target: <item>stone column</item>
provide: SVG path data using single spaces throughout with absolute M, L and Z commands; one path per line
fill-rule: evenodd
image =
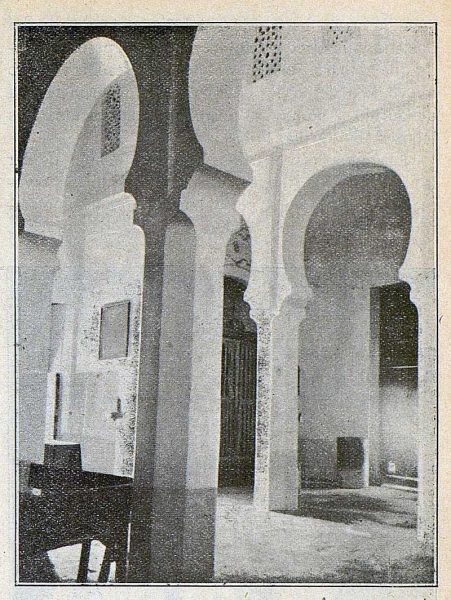
M 254 484 L 254 505 L 261 510 L 269 509 L 269 472 L 270 454 L 272 387 L 272 366 L 273 360 L 272 353 L 273 349 L 272 330 L 274 315 L 269 312 L 261 311 L 251 311 L 251 315 L 257 325 L 257 374 L 256 407 L 255 459 Z
M 409 283 L 411 287 L 411 300 L 416 305 L 418 312 L 418 428 L 419 435 L 418 462 L 418 512 L 417 529 L 418 537 L 428 554 L 433 555 L 435 547 L 436 508 L 437 498 L 436 482 L 437 444 L 437 339 L 437 320 L 435 298 L 435 275 L 434 270 L 424 270 L 409 277 Z
M 297 392 L 298 362 L 298 347 L 299 325 L 303 317 L 303 308 L 300 302 L 293 299 L 283 306 L 279 314 L 275 315 L 261 311 L 251 311 L 258 327 L 258 363 L 256 433 L 256 445 L 254 503 L 257 508 L 265 510 L 295 510 L 298 505 L 298 396 Z
M 265 510 L 288 510 L 297 508 L 298 500 L 298 400 L 297 389 L 299 324 L 302 318 L 305 304 L 302 294 L 286 297 L 283 260 L 280 245 L 280 228 L 281 156 L 271 156 L 253 163 L 253 183 L 240 201 L 238 208 L 243 215 L 251 233 L 252 251 L 251 275 L 245 297 L 251 308 L 251 315 L 257 324 L 258 333 L 257 344 L 257 377 L 256 446 L 254 496 L 255 507 Z
M 213 578 L 215 518 L 220 436 L 223 283 L 226 246 L 231 236 L 240 226 L 240 217 L 234 207 L 244 188 L 244 183 L 211 169 L 203 169 L 194 174 L 182 197 L 181 208 L 185 214 L 169 225 L 165 240 L 159 374 L 154 469 L 151 493 L 152 503 L 148 521 L 141 524 L 141 531 L 134 539 L 150 536 L 149 564 L 141 570 L 141 581 L 166 582 L 206 582 Z M 128 580 L 136 581 L 132 572 Z

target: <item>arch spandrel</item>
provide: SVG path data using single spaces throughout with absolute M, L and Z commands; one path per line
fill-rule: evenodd
M 205 152 L 205 161 L 212 166 L 246 179 L 251 175 L 250 163 L 273 152 L 274 148 L 298 144 L 316 144 L 326 136 L 334 136 L 350 127 L 360 127 L 362 121 L 386 119 L 388 111 L 408 112 L 418 100 L 433 102 L 434 92 L 432 79 L 427 75 L 433 67 L 433 26 L 423 26 L 421 35 L 417 35 L 406 26 L 368 28 L 360 25 L 348 27 L 337 44 L 333 38 L 334 32 L 332 26 L 308 25 L 259 26 L 250 24 L 245 26 L 200 26 L 197 32 L 190 64 L 190 106 L 195 132 Z M 408 59 L 415 47 L 416 62 L 414 66 Z M 381 57 L 386 68 L 382 71 L 378 68 Z
M 204 160 L 206 164 L 240 178 L 248 180 L 252 177 L 248 161 L 243 152 L 240 136 L 239 110 L 243 73 L 251 72 L 253 28 L 248 26 L 208 26 L 198 27 L 190 61 L 189 86 L 190 112 L 195 133 L 204 150 Z

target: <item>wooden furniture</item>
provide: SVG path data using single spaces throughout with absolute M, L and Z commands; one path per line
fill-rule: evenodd
M 80 444 L 60 441 L 55 441 L 50 444 L 45 444 L 44 459 L 44 464 L 49 467 L 56 468 L 64 468 L 81 471 L 82 467 L 81 449 Z
M 77 582 L 86 582 L 88 569 L 91 541 L 95 539 L 104 544 L 106 548 L 98 582 L 107 582 L 111 563 L 116 561 L 116 582 L 124 582 L 126 575 L 126 562 L 132 488 L 132 480 L 128 478 L 82 471 L 75 469 L 62 469 L 33 463 L 30 468 L 29 483 L 29 491 L 20 494 L 19 503 L 19 562 L 56 548 L 82 543 L 82 548 L 78 572 Z M 36 496 L 36 490 L 40 490 L 40 494 Z

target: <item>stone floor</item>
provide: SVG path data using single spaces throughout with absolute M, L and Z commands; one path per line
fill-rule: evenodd
M 216 534 L 215 572 L 217 581 L 245 582 L 364 583 L 427 583 L 433 579 L 433 566 L 430 560 L 422 558 L 416 536 L 416 493 L 382 487 L 360 490 L 308 490 L 301 492 L 300 509 L 294 513 L 258 512 L 253 509 L 250 495 L 238 490 L 229 490 L 219 498 Z
M 307 490 L 302 492 L 299 511 L 288 513 L 255 511 L 251 493 L 245 490 L 235 489 L 221 490 L 217 507 L 215 565 L 215 582 L 379 583 L 428 583 L 432 581 L 432 562 L 422 557 L 416 537 L 416 493 L 382 487 L 362 490 Z M 60 581 L 74 581 L 77 569 L 80 547 L 74 546 L 49 552 L 49 567 Z M 94 542 L 90 562 L 89 581 L 96 581 L 104 550 L 100 543 Z M 114 582 L 114 569 L 110 579 Z

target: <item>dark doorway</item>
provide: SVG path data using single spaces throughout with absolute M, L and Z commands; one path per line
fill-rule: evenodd
M 249 306 L 244 300 L 245 283 L 226 276 L 224 280 L 224 306 L 221 405 L 221 433 L 219 479 L 219 486 L 252 486 L 254 478 L 256 385 L 257 357 L 257 345 L 256 326 L 249 315 Z
M 417 479 L 418 415 L 418 320 L 417 309 L 410 300 L 409 294 L 410 288 L 406 283 L 399 283 L 378 288 L 379 314 L 379 378 L 381 438 L 380 470 L 383 482 L 411 487 L 416 487 Z

